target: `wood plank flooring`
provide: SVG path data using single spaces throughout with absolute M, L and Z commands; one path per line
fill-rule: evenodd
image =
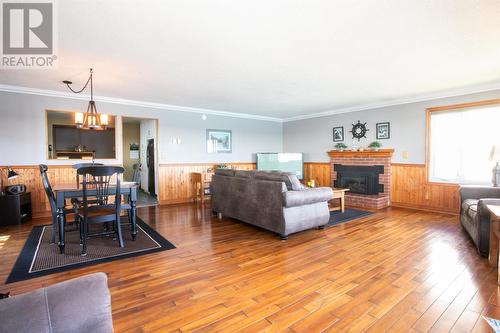
M 324 230 L 311 230 L 290 236 L 289 241 L 281 241 L 273 234 L 227 218 L 220 221 L 211 216 L 209 206 L 186 205 L 139 208 L 139 216 L 177 246 L 174 250 L 121 260 L 7 285 L 3 284 L 32 226 L 47 223 L 48 219 L 38 219 L 24 226 L 0 228 L 0 292 L 10 291 L 16 294 L 92 272 L 107 272 L 112 296 L 113 317 L 116 332 L 384 332 L 491 332 L 480 314 L 500 318 L 500 295 L 496 282 L 495 270 L 477 254 L 470 241 L 460 227 L 456 216 L 394 208 L 384 210 L 365 218 Z

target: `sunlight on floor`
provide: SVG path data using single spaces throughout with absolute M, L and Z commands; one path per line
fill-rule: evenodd
M 0 248 L 1 250 L 4 246 L 4 245 L 10 237 L 10 235 L 6 235 L 4 236 L 0 236 Z

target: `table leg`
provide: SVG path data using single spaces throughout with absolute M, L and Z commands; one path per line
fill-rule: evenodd
M 342 214 L 345 210 L 345 206 L 344 195 L 342 194 L 340 198 L 341 210 Z
M 62 208 L 58 208 L 57 211 L 58 230 L 59 240 L 58 244 L 60 251 L 61 255 L 62 254 L 64 253 L 65 243 L 65 238 L 64 221 L 65 223 L 64 209 Z
M 498 267 L 499 253 L 499 241 L 493 228 L 491 228 L 490 231 L 490 235 L 489 256 L 489 260 L 490 264 L 494 267 Z
M 137 232 L 136 219 L 136 202 L 135 200 L 131 200 L 130 203 L 131 207 L 130 212 L 131 226 L 131 230 L 132 240 L 135 241 L 136 239 Z

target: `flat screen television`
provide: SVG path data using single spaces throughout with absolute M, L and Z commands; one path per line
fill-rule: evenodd
M 298 179 L 303 180 L 303 153 L 257 153 L 257 170 L 268 171 L 276 171 L 293 172 L 297 175 Z

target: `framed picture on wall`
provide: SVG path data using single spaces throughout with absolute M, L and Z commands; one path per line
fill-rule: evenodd
M 376 126 L 376 139 L 390 139 L 390 123 L 388 122 L 384 122 L 382 123 L 377 123 Z
M 223 130 L 207 129 L 207 153 L 232 153 L 232 131 L 228 130 Z
M 344 141 L 344 127 L 340 126 L 342 127 L 334 127 L 333 130 L 333 141 L 336 142 L 340 142 Z

